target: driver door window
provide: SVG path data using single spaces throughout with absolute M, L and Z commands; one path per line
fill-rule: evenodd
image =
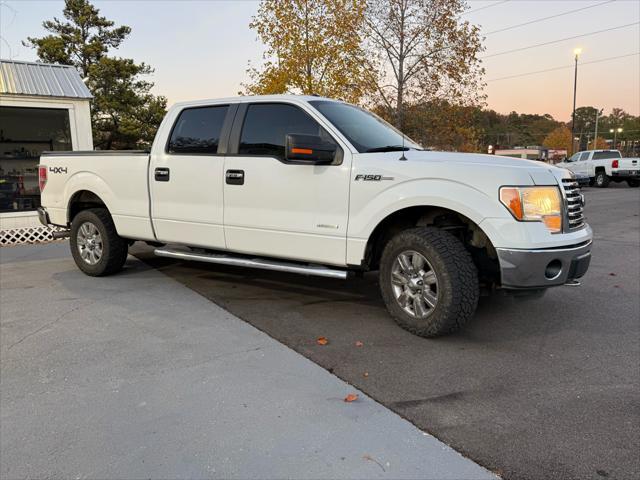
M 242 130 L 238 151 L 238 155 L 254 155 L 274 157 L 282 161 L 285 161 L 285 142 L 287 134 L 299 134 L 319 136 L 324 140 L 335 145 L 335 142 L 326 130 L 307 114 L 296 106 L 287 104 L 266 104 L 253 104 L 248 107 Z

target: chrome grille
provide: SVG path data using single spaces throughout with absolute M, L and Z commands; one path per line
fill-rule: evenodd
M 582 197 L 578 183 L 573 179 L 564 179 L 562 180 L 566 201 L 567 213 L 566 217 L 568 221 L 568 229 L 571 230 L 583 227 L 585 218 L 583 210 Z

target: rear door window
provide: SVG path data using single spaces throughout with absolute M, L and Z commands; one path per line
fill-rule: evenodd
M 217 154 L 222 127 L 228 110 L 228 105 L 222 106 L 214 106 L 191 108 L 186 109 L 181 112 L 173 128 L 167 148 L 168 153 L 187 154 Z

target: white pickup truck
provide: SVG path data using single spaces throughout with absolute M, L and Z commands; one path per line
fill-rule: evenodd
M 458 329 L 475 311 L 481 287 L 538 295 L 548 287 L 578 283 L 589 267 L 592 233 L 583 216 L 584 199 L 569 171 L 537 162 L 487 155 L 425 151 L 375 115 L 346 103 L 318 97 L 281 95 L 188 102 L 173 105 L 160 127 L 150 152 L 52 152 L 42 155 L 39 171 L 43 207 L 39 211 L 42 224 L 62 226 L 70 237 L 71 252 L 78 267 L 89 276 L 113 274 L 124 266 L 129 245 L 138 239 L 150 243 L 158 256 L 345 279 L 362 272 L 379 270 L 379 288 L 389 312 L 401 327 L 427 338 Z
M 589 150 L 577 152 L 564 162 L 557 164 L 558 167 L 565 168 L 577 174 L 581 174 L 589 176 L 590 180 L 590 185 L 595 185 L 601 188 L 605 188 L 609 185 L 610 181 L 619 182 L 626 181 L 630 187 L 636 187 L 640 186 L 640 163 L 638 158 L 623 158 L 618 150 Z

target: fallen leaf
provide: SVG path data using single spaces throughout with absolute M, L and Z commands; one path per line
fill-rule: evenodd
M 614 273 L 609 273 L 610 276 L 616 276 L 616 274 Z
M 344 402 L 350 403 L 355 401 L 358 400 L 358 395 L 356 394 L 349 394 L 344 398 Z
M 323 345 L 323 346 L 328 344 L 329 342 L 327 338 L 325 337 L 319 337 L 316 341 L 318 345 Z
M 363 347 L 364 343 L 363 345 L 363 342 L 358 340 L 358 341 L 355 342 L 355 346 L 358 347 Z
M 367 454 L 366 453 L 363 457 L 364 461 L 365 460 L 371 461 L 375 463 L 381 468 L 383 472 L 387 472 L 386 471 L 382 464 L 381 464 L 375 459 L 369 455 Z M 387 461 L 387 466 L 389 466 L 389 464 Z

